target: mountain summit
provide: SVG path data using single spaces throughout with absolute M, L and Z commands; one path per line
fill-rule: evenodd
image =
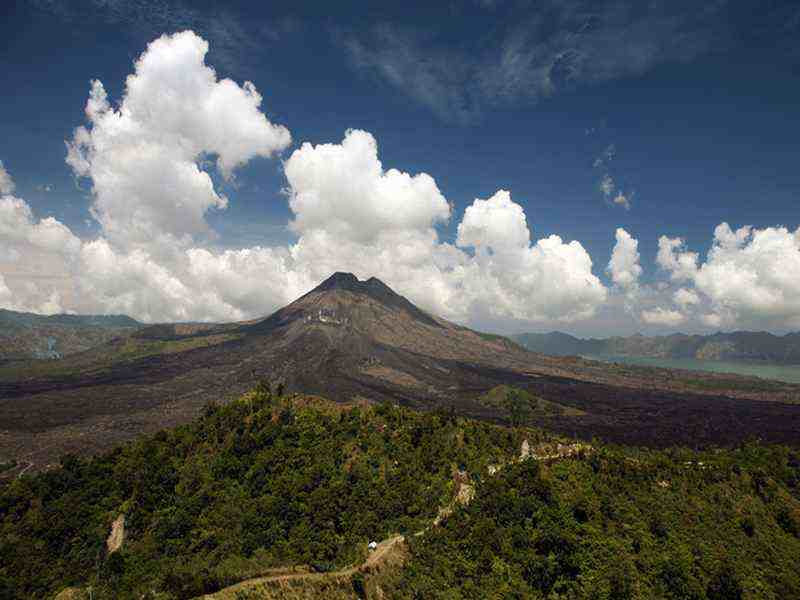
M 375 277 L 362 281 L 350 273 L 337 272 L 302 297 L 252 327 L 252 331 L 263 333 L 299 320 L 306 325 L 317 323 L 334 326 L 338 325 L 365 333 L 371 332 L 378 335 L 383 331 L 401 328 L 400 321 L 404 321 L 406 328 L 414 322 L 437 328 L 445 327 L 445 323 L 422 310 Z
M 501 336 L 489 336 L 449 322 L 421 309 L 377 278 L 361 280 L 351 273 L 337 272 L 295 301 L 262 320 L 242 327 L 245 345 L 257 349 L 247 362 L 258 376 L 271 381 L 282 381 L 291 388 L 343 400 L 356 398 L 389 399 L 419 406 L 430 406 L 460 395 L 464 384 L 469 390 L 496 385 L 505 379 L 500 372 L 509 370 L 519 374 L 533 368 L 539 357 Z
M 332 291 L 348 292 L 356 295 L 367 296 L 381 303 L 414 313 L 419 317 L 425 318 L 427 316 L 404 297 L 398 294 L 378 278 L 372 277 L 364 281 L 359 280 L 353 273 L 337 272 L 324 281 L 310 292 L 306 296 Z
M 368 296 L 381 303 L 413 313 L 417 318 L 426 319 L 431 318 L 420 310 L 405 298 L 398 294 L 382 281 L 376 277 L 372 277 L 364 281 L 360 281 L 353 273 L 337 272 L 317 286 L 310 294 L 335 290 L 340 290 L 360 295 Z
M 354 274 L 346 272 L 336 272 L 327 279 L 318 285 L 312 292 L 329 290 L 334 289 L 343 289 L 351 291 L 367 292 L 372 282 L 376 282 L 382 286 L 387 287 L 378 279 L 373 277 L 368 280 L 363 282 L 358 279 Z

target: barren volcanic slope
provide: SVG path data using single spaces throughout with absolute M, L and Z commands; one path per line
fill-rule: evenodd
M 66 451 L 91 452 L 105 449 L 142 433 L 191 420 L 208 401 L 222 401 L 235 397 L 261 380 L 337 400 L 387 400 L 426 410 L 439 407 L 478 417 L 506 420 L 510 413 L 502 402 L 488 402 L 486 393 L 502 383 L 528 390 L 524 398 L 540 398 L 529 420 L 560 432 L 588 437 L 598 434 L 615 441 L 654 445 L 732 443 L 752 435 L 777 442 L 800 442 L 800 406 L 776 402 L 759 402 L 720 395 L 731 387 L 739 394 L 787 399 L 799 389 L 740 378 L 704 379 L 705 394 L 686 392 L 698 375 L 651 369 L 614 370 L 613 366 L 533 354 L 503 337 L 481 334 L 425 313 L 375 278 L 362 282 L 350 274 L 337 273 L 306 295 L 263 320 L 222 325 L 161 325 L 144 328 L 135 334 L 61 360 L 32 362 L 26 368 L 0 368 L 0 459 L 17 461 L 7 473 L 44 467 Z

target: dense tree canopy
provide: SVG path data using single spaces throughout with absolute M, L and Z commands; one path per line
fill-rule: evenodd
M 96 458 L 65 457 L 59 469 L 14 480 L 0 490 L 0 598 L 50 597 L 67 586 L 90 587 L 94 598 L 189 598 L 287 565 L 307 565 L 320 572 L 360 563 L 368 542 L 405 532 L 409 546 L 407 563 L 385 580 L 392 598 L 691 598 L 699 600 L 800 597 L 800 457 L 794 449 L 750 443 L 737 449 L 696 452 L 681 449 L 659 452 L 594 444 L 589 451 L 554 457 L 549 450 L 525 461 L 518 458 L 523 439 L 536 448 L 555 447 L 554 439 L 541 431 L 524 428 L 510 429 L 440 413 L 421 414 L 389 405 L 338 405 L 314 398 L 277 396 L 264 386 L 226 406 L 209 406 L 195 423 L 165 431 Z M 112 524 L 122 514 L 126 531 L 121 548 L 111 553 L 106 544 Z M 474 499 L 460 507 L 452 503 L 465 476 L 475 488 Z M 441 506 L 457 507 L 437 526 L 430 526 Z M 359 573 L 353 593 L 366 584 Z
M 136 597 L 155 589 L 179 599 L 211 591 L 279 565 L 308 563 L 321 571 L 357 562 L 368 541 L 424 528 L 452 493 L 452 472 L 456 469 L 485 470 L 487 462 L 505 460 L 518 449 L 522 433 L 439 414 L 421 414 L 388 406 L 346 408 L 317 399 L 275 397 L 264 387 L 224 407 L 209 406 L 197 423 L 163 432 L 94 459 L 65 458 L 59 469 L 14 481 L 0 492 L 0 586 L 7 597 L 44 597 L 68 585 L 92 585 L 97 597 Z M 120 513 L 126 516 L 126 541 L 120 551 L 108 554 L 105 543 L 112 523 Z
M 749 444 L 740 449 L 703 454 L 686 451 L 644 452 L 600 447 L 587 458 L 542 462 L 530 460 L 508 466 L 480 486 L 474 500 L 442 525 L 411 541 L 412 558 L 396 588 L 405 596 L 417 598 L 584 598 L 588 599 L 661 598 L 711 600 L 800 598 L 800 459 L 787 449 Z

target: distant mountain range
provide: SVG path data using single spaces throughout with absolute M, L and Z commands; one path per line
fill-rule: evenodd
M 781 364 L 800 364 L 800 332 L 779 336 L 766 332 L 739 331 L 707 335 L 674 334 L 666 336 L 646 336 L 639 334 L 627 337 L 581 339 L 561 332 L 518 334 L 511 338 L 532 351 L 557 356 L 620 356 L 664 358 L 690 358 L 703 360 L 753 361 Z
M 128 316 L 120 315 L 73 315 L 67 314 L 43 315 L 0 309 L 0 361 L 50 358 L 54 359 L 87 350 L 117 337 L 127 335 L 140 328 L 142 324 Z

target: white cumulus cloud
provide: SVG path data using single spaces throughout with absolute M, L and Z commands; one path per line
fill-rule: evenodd
M 82 242 L 67 227 L 53 217 L 37 219 L 25 201 L 11 194 L 13 183 L 0 194 L 0 266 L 5 273 L 0 272 L 0 308 L 49 314 L 62 311 L 61 294 L 64 282 L 74 266 Z M 11 182 L 11 176 L 3 169 L 3 175 Z
M 677 281 L 693 279 L 697 270 L 698 254 L 684 250 L 685 245 L 684 241 L 679 238 L 670 238 L 666 236 L 660 236 L 658 243 L 658 251 L 656 260 L 659 266 L 670 273 L 671 279 Z
M 611 276 L 612 282 L 624 289 L 631 289 L 637 287 L 642 271 L 640 264 L 640 255 L 638 251 L 638 240 L 634 239 L 624 228 L 618 228 L 615 233 L 616 241 L 607 269 Z
M 662 236 L 659 240 L 658 265 L 670 273 L 672 281 L 688 283 L 693 286 L 679 289 L 674 293 L 673 302 L 683 310 L 706 303 L 712 310 L 699 316 L 700 323 L 709 327 L 732 326 L 779 329 L 800 328 L 800 228 L 792 231 L 785 227 L 770 227 L 759 229 L 747 226 L 734 230 L 725 222 L 715 228 L 711 249 L 704 261 L 699 254 L 686 249 L 683 241 Z
M 800 326 L 800 228 L 792 232 L 784 227 L 770 227 L 763 229 L 744 227 L 733 231 L 727 223 L 722 223 L 715 229 L 713 244 L 706 261 L 701 265 L 694 278 L 697 289 L 710 298 L 717 314 L 729 315 L 731 319 L 752 323 L 783 323 L 792 327 Z
M 257 157 L 271 157 L 291 144 L 288 129 L 271 123 L 261 110 L 262 98 L 252 84 L 219 79 L 205 61 L 208 44 L 190 31 L 154 40 L 136 62 L 119 105 L 113 105 L 100 81 L 93 81 L 85 111 L 88 122 L 69 140 L 67 161 L 77 175 L 91 180 L 93 199 L 91 214 L 101 225 L 96 239 L 80 240 L 55 218 L 36 219 L 25 202 L 7 194 L 0 204 L 0 235 L 9 240 L 9 256 L 25 245 L 59 258 L 69 276 L 68 290 L 0 285 L 0 303 L 51 308 L 56 305 L 79 312 L 126 313 L 143 320 L 230 320 L 262 316 L 302 294 L 335 271 L 351 271 L 363 278 L 375 275 L 422 306 L 445 317 L 466 322 L 568 322 L 591 317 L 606 300 L 609 292 L 594 273 L 591 257 L 578 241 L 565 241 L 555 235 L 534 239 L 523 208 L 503 189 L 487 199 L 474 199 L 458 225 L 455 245 L 442 240 L 436 227 L 453 217 L 449 203 L 429 173 L 407 173 L 381 164 L 377 140 L 368 131 L 347 130 L 339 143 L 302 144 L 284 162 L 294 243 L 284 246 L 216 250 L 211 245 L 206 213 L 228 204 L 203 166 L 213 159 L 222 177 L 233 178 L 236 168 Z
M 0 238 L 7 244 L 23 245 L 69 256 L 76 254 L 80 247 L 80 240 L 64 225 L 52 217 L 36 220 L 28 204 L 23 200 L 10 195 L 0 197 Z
M 299 280 L 311 285 L 334 270 L 348 270 L 365 277 L 374 274 L 428 308 L 453 319 L 468 320 L 485 313 L 494 318 L 529 320 L 573 320 L 589 316 L 606 298 L 606 289 L 591 271 L 592 263 L 587 251 L 577 242 L 565 243 L 555 235 L 532 244 L 526 218 L 521 206 L 513 202 L 509 192 L 501 190 L 487 200 L 477 199 L 466 210 L 454 246 L 440 241 L 434 225 L 450 218 L 450 207 L 431 177 L 425 173 L 412 175 L 394 170 L 385 171 L 377 158 L 377 144 L 369 133 L 349 130 L 340 144 L 302 145 L 285 163 L 291 207 L 295 214 L 292 226 L 301 236 L 291 250 Z M 472 255 L 462 249 L 474 248 Z
M 295 215 L 292 228 L 299 233 L 322 229 L 340 236 L 364 242 L 372 241 L 381 233 L 390 230 L 421 230 L 448 219 L 451 210 L 432 177 L 425 173 L 410 175 L 395 169 L 385 171 L 378 157 L 377 142 L 370 133 L 359 130 L 348 130 L 341 144 L 304 144 L 292 154 L 285 164 L 285 173 L 289 183 L 290 206 Z
M 501 190 L 488 200 L 477 199 L 465 212 L 464 218 L 458 229 L 457 246 L 475 248 L 474 257 L 468 260 L 463 268 L 466 272 L 462 286 L 474 300 L 475 307 L 522 320 L 576 320 L 590 317 L 607 298 L 607 290 L 592 272 L 592 259 L 577 240 L 565 244 L 559 236 L 553 235 L 539 240 L 532 244 L 525 216 L 521 206 L 513 202 L 508 191 Z
M 464 247 L 474 246 L 479 252 L 488 249 L 496 253 L 506 252 L 528 247 L 530 243 L 530 236 L 524 212 L 521 206 L 512 201 L 510 191 L 500 190 L 487 200 L 476 199 L 466 210 L 462 221 L 458 227 L 457 245 Z
M 218 80 L 215 71 L 205 64 L 208 43 L 192 32 L 186 31 L 154 40 L 135 63 L 135 71 L 127 78 L 124 95 L 117 109 L 112 106 L 101 81 L 94 80 L 86 107 L 87 126 L 78 128 L 68 146 L 68 161 L 77 175 L 91 177 L 94 198 L 93 213 L 102 226 L 105 237 L 121 248 L 149 245 L 155 240 L 166 243 L 188 245 L 194 236 L 208 232 L 204 216 L 212 208 L 225 208 L 228 200 L 216 192 L 210 175 L 199 167 L 200 158 L 213 156 L 221 173 L 229 178 L 235 169 L 257 156 L 267 157 L 289 146 L 291 138 L 287 128 L 271 123 L 260 109 L 262 98 L 252 83 L 246 82 L 241 86 L 228 79 Z

